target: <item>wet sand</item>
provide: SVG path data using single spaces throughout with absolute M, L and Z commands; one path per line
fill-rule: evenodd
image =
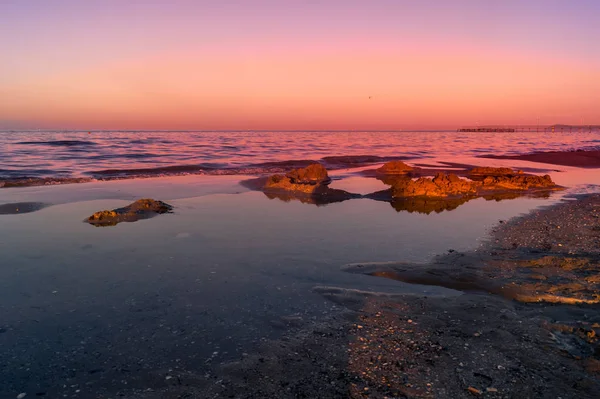
M 283 339 L 265 343 L 260 353 L 222 366 L 218 374 L 211 378 L 201 378 L 200 389 L 186 381 L 153 393 L 138 393 L 137 398 L 179 397 L 185 393 L 192 397 L 279 398 L 315 397 L 324 398 L 467 398 L 471 397 L 510 398 L 595 398 L 600 390 L 600 305 L 592 301 L 588 303 L 564 301 L 549 303 L 545 295 L 555 287 L 553 278 L 563 282 L 561 297 L 580 298 L 587 297 L 600 299 L 597 289 L 590 293 L 585 290 L 600 281 L 600 195 L 592 195 L 565 202 L 498 225 L 488 241 L 475 251 L 460 253 L 455 251 L 439 256 L 430 264 L 406 274 L 406 264 L 391 263 L 369 264 L 344 266 L 342 270 L 409 282 L 435 284 L 462 290 L 462 295 L 445 297 L 374 293 L 333 287 L 318 287 L 314 290 L 347 310 L 331 319 L 289 332 Z M 556 261 L 532 267 L 540 274 L 550 271 L 546 279 L 500 265 L 550 258 Z M 560 259 L 585 258 L 593 266 L 582 271 L 572 267 L 560 268 Z M 513 285 L 513 289 L 489 293 L 490 282 L 501 278 L 503 287 Z M 525 300 L 510 293 L 530 292 L 531 298 Z
M 481 158 L 496 159 L 504 159 L 528 161 L 539 163 L 587 168 L 600 168 L 600 150 L 578 150 L 576 151 L 557 151 L 541 152 L 519 155 L 482 155 Z

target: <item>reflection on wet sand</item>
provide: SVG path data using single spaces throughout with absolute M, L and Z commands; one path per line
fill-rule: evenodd
M 4 204 L 0 205 L 0 215 L 13 215 L 18 214 L 29 213 L 37 211 L 51 205 L 39 202 L 20 202 L 18 203 L 12 203 Z

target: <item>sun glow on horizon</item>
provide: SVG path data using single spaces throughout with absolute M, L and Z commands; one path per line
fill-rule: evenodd
M 552 48 L 510 45 L 514 32 L 498 32 L 507 37 L 501 42 L 495 37 L 458 36 L 433 16 L 429 35 L 421 26 L 404 26 L 396 33 L 393 28 L 354 32 L 331 21 L 332 35 L 319 38 L 314 32 L 293 30 L 282 36 L 263 34 L 251 30 L 247 36 L 238 32 L 216 36 L 221 40 L 173 41 L 172 50 L 158 45 L 126 52 L 116 40 L 113 51 L 121 57 L 98 57 L 92 48 L 79 48 L 79 52 L 60 49 L 72 62 L 54 59 L 46 69 L 34 64 L 18 70 L 14 65 L 0 80 L 0 129 L 3 121 L 17 121 L 33 127 L 99 129 L 283 129 L 287 130 L 310 129 L 377 129 L 436 128 L 475 124 L 600 123 L 600 117 L 597 105 L 600 99 L 600 60 L 582 51 L 579 57 L 569 57 Z M 166 37 L 149 31 L 142 43 Z M 66 44 L 79 41 L 63 37 Z M 171 39 L 181 38 L 181 31 Z M 443 28 L 436 30 L 434 21 Z M 97 36 L 100 28 L 92 28 Z M 544 43 L 538 37 L 534 43 Z

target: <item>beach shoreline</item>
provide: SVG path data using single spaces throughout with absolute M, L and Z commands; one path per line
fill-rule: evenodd
M 585 201 L 596 201 L 598 196 L 578 197 L 577 200 L 559 202 L 560 198 L 571 198 L 569 191 L 554 194 L 549 199 L 524 198 L 505 202 L 500 206 L 475 199 L 460 210 L 438 210 L 461 218 L 460 227 L 472 231 L 474 222 L 481 229 L 482 217 L 476 214 L 486 212 L 487 219 L 519 214 L 511 209 L 536 210 L 526 216 L 497 224 L 481 249 L 461 250 L 460 247 L 447 246 L 453 252 L 439 255 L 445 244 L 434 242 L 438 256 L 429 263 L 418 264 L 419 274 L 402 275 L 394 264 L 373 264 L 359 271 L 340 262 L 324 285 L 321 271 L 306 278 L 299 272 L 306 289 L 313 280 L 311 305 L 320 310 L 335 307 L 316 320 L 287 310 L 287 314 L 273 316 L 268 323 L 284 332 L 280 338 L 260 339 L 260 349 L 249 350 L 238 359 L 211 357 L 208 371 L 185 366 L 174 370 L 144 367 L 128 377 L 125 371 L 104 368 L 92 376 L 75 377 L 72 382 L 105 381 L 95 396 L 110 397 L 118 392 L 132 399 L 192 397 L 538 397 L 563 392 L 563 397 L 592 397 L 589 393 L 598 387 L 594 379 L 598 356 L 587 334 L 597 334 L 597 303 L 559 304 L 525 303 L 508 296 L 516 290 L 495 290 L 485 277 L 496 276 L 494 270 L 512 273 L 512 269 L 480 269 L 479 264 L 501 256 L 512 262 L 531 260 L 512 245 L 538 229 L 536 239 L 545 245 L 534 252 L 536 258 L 574 256 L 568 252 L 588 252 L 593 240 L 584 248 L 562 236 L 554 237 L 558 229 L 544 229 L 549 224 L 567 226 L 559 232 L 581 236 L 578 232 L 585 218 L 574 218 Z M 225 248 L 236 242 L 231 231 L 241 232 L 249 224 L 268 231 L 278 225 L 261 223 L 300 211 L 298 220 L 304 223 L 312 219 L 312 227 L 318 224 L 329 213 L 336 213 L 335 224 L 357 220 L 361 209 L 372 219 L 391 210 L 388 204 L 383 210 L 379 202 L 363 197 L 344 202 L 344 207 L 315 210 L 310 202 L 288 204 L 293 198 L 271 196 L 253 191 L 239 183 L 253 176 L 177 176 L 0 190 L 4 202 L 1 216 L 20 229 L 22 219 L 26 225 L 47 227 L 65 217 L 84 225 L 81 221 L 95 211 L 127 205 L 128 202 L 147 196 L 174 203 L 174 214 L 108 228 L 108 230 L 77 225 L 81 248 L 71 252 L 85 261 L 111 252 L 115 247 L 127 252 L 139 246 L 155 245 L 162 263 L 177 270 L 182 261 L 171 261 L 167 256 L 188 252 L 194 266 L 199 245 L 219 227 L 225 239 L 214 241 Z M 346 187 L 345 182 L 355 179 L 350 187 L 372 187 L 377 180 L 363 170 L 346 169 L 332 172 L 332 186 Z M 142 254 L 121 253 L 132 271 L 147 266 L 141 260 Z M 385 284 L 385 292 L 337 283 L 349 277 L 365 286 Z M 88 241 L 83 227 L 95 230 L 108 252 Z M 143 297 L 148 303 L 147 316 L 164 311 L 160 301 Z M 415 246 L 418 259 L 431 249 L 409 238 L 404 245 Z M 551 174 L 562 177 L 563 183 L 577 176 L 576 168 Z M 315 244 L 297 235 L 289 243 L 303 242 L 305 251 L 313 251 Z M 262 264 L 274 253 L 272 247 L 253 261 Z M 500 275 L 508 281 L 522 281 L 522 274 Z M 175 284 L 185 302 L 189 286 Z M 398 234 L 399 222 L 390 220 L 389 233 Z M 554 213 L 543 208 L 566 210 L 555 214 L 556 220 L 542 220 Z M 300 253 L 296 245 L 285 246 L 283 253 Z M 117 242 L 136 237 L 131 248 Z M 4 327 L 8 339 L 19 327 Z M 221 263 L 224 254 L 215 251 L 214 263 Z M 23 263 L 27 269 L 40 263 L 35 260 Z M 63 235 L 68 241 L 74 240 L 67 228 Z M 582 175 L 581 182 L 590 183 L 589 173 Z M 314 234 L 308 222 L 305 238 Z M 254 264 L 236 257 L 233 263 Z M 205 231 L 191 224 L 206 223 Z M 56 386 L 47 391 L 51 394 L 61 392 Z M 435 215 L 423 216 L 421 225 Z M 373 224 L 382 230 L 383 219 Z M 183 244 L 193 236 L 196 244 Z M 596 255 L 586 255 L 594 265 Z M 321 267 L 327 263 L 311 257 Z M 35 215 L 19 215 L 21 209 Z M 184 321 L 184 329 L 196 329 Z M 207 214 L 219 213 L 206 222 Z M 51 259 L 50 253 L 43 253 L 43 259 Z M 469 248 L 476 248 L 477 242 L 470 242 Z M 329 305 L 317 304 L 317 297 Z M 268 269 L 267 275 L 282 267 Z M 579 297 L 589 299 L 589 291 Z M 372 242 L 363 237 L 358 243 Z M 230 221 L 241 221 L 237 228 Z M 249 220 L 247 212 L 257 215 Z M 528 359 L 542 359 L 542 364 Z M 394 213 L 411 209 L 394 209 Z M 301 298 L 301 290 L 293 294 Z
M 434 160 L 428 157 L 402 155 L 394 156 L 362 155 L 327 156 L 317 159 L 300 159 L 265 162 L 237 167 L 208 167 L 200 165 L 185 165 L 162 168 L 153 168 L 130 170 L 107 170 L 95 175 L 64 177 L 0 177 L 0 193 L 7 189 L 28 187 L 83 184 L 122 181 L 201 176 L 227 177 L 234 176 L 264 176 L 275 173 L 284 173 L 291 169 L 305 167 L 314 163 L 321 163 L 329 170 L 335 173 L 354 173 L 364 176 L 374 176 L 374 170 L 386 162 L 397 160 L 404 160 L 418 167 L 422 167 L 424 173 L 434 174 L 439 172 L 465 175 L 472 167 L 496 165 L 500 161 L 503 166 L 509 166 L 530 173 L 545 173 L 557 170 L 545 165 L 564 166 L 589 169 L 600 168 L 600 150 L 579 150 L 538 152 L 510 155 L 487 154 L 460 158 L 444 157 Z M 487 163 L 481 164 L 484 159 L 491 160 Z

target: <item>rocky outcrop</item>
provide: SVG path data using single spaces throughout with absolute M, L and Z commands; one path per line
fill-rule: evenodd
M 502 176 L 486 176 L 483 180 L 483 189 L 497 189 L 520 190 L 526 190 L 534 188 L 556 188 L 557 186 L 552 180 L 549 175 L 540 176 L 532 175 L 515 175 L 509 176 L 506 175 Z
M 303 168 L 295 169 L 283 175 L 279 174 L 269 176 L 261 187 L 262 191 L 271 199 L 276 198 L 287 202 L 293 200 L 300 200 L 301 202 L 319 205 L 360 197 L 361 196 L 341 190 L 332 189 L 327 186 L 331 182 L 326 169 L 321 165 L 316 163 Z M 247 184 L 251 186 L 254 184 Z
M 305 185 L 308 184 L 312 185 L 321 184 L 329 184 L 331 180 L 328 175 L 327 170 L 320 164 L 316 163 L 303 168 L 295 169 L 289 172 L 285 175 L 290 181 L 293 184 L 301 184 Z
M 113 226 L 121 222 L 134 222 L 141 219 L 146 219 L 161 214 L 171 212 L 173 208 L 172 206 L 161 201 L 150 199 L 140 199 L 125 207 L 109 210 L 100 211 L 95 213 L 85 220 L 87 222 L 95 226 Z
M 321 186 L 329 184 L 331 180 L 330 179 L 325 168 L 319 164 L 313 164 L 303 168 L 295 169 L 283 175 L 277 174 L 269 176 L 263 188 L 266 190 L 279 190 L 299 192 L 307 194 L 310 194 L 314 192 Z
M 392 187 L 385 192 L 374 193 L 370 198 L 384 199 L 387 194 L 388 199 L 420 197 L 433 198 L 447 198 L 485 196 L 515 192 L 522 192 L 530 190 L 554 190 L 562 188 L 554 183 L 549 175 L 541 176 L 523 174 L 507 168 L 480 168 L 478 172 L 493 173 L 497 175 L 479 175 L 478 178 L 463 179 L 454 174 L 439 173 L 433 178 L 423 177 L 416 179 L 412 179 L 408 176 L 386 176 L 377 178 Z
M 480 176 L 501 176 L 523 174 L 523 171 L 519 170 L 514 170 L 510 168 L 496 167 L 475 167 L 469 171 L 469 175 Z
M 375 171 L 377 174 L 390 175 L 399 175 L 406 174 L 413 170 L 413 168 L 401 161 L 392 161 L 386 163 Z
M 439 173 L 433 178 L 427 178 L 423 177 L 415 180 L 409 179 L 398 180 L 392 185 L 391 192 L 393 198 L 408 197 L 436 197 L 441 198 L 446 197 L 457 196 L 474 195 L 481 184 L 480 183 L 460 178 L 453 174 L 448 175 L 443 173 Z

